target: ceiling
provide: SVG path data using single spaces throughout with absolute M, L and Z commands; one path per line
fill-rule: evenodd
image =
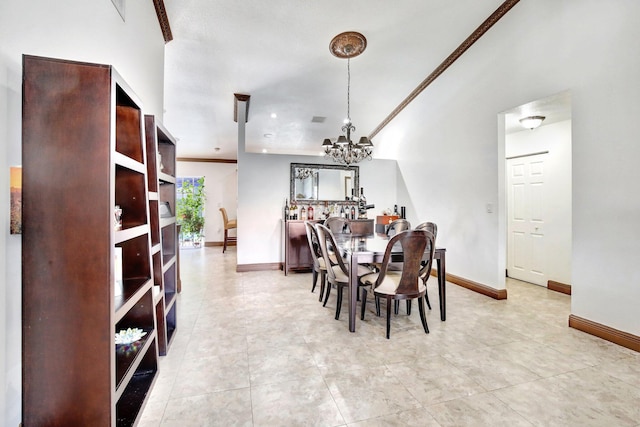
M 566 91 L 541 99 L 532 101 L 523 105 L 516 107 L 505 112 L 505 131 L 507 134 L 525 130 L 518 121 L 522 118 L 532 116 L 543 116 L 544 118 L 542 125 L 547 125 L 571 119 L 571 97 L 570 92 Z
M 350 114 L 356 130 L 354 139 L 370 133 L 464 40 L 502 4 L 503 0 L 405 0 L 398 2 L 383 0 L 325 0 L 321 1 L 281 0 L 164 0 L 174 39 L 166 45 L 164 124 L 178 140 L 178 156 L 192 158 L 236 159 L 238 127 L 234 120 L 234 93 L 250 95 L 245 150 L 252 152 L 319 155 L 323 138 L 337 138 L 347 111 L 347 60 L 337 58 L 330 53 L 329 44 L 334 36 L 345 31 L 358 31 L 367 38 L 367 48 L 361 55 L 351 60 Z M 552 116 L 539 109 L 560 109 L 548 103 L 535 106 L 536 113 L 549 116 L 545 124 L 553 122 Z M 508 128 L 519 112 L 515 109 L 505 115 Z M 428 96 L 428 89 L 420 95 Z

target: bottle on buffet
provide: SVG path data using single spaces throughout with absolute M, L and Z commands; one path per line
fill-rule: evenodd
M 289 218 L 289 214 L 290 214 L 288 203 L 288 199 L 285 199 L 284 212 L 284 218 L 283 218 L 286 222 Z
M 300 211 L 300 219 L 304 221 L 307 220 L 307 215 L 306 208 L 302 204 Z
M 314 210 L 313 205 L 309 205 L 309 206 L 307 210 L 307 219 L 310 220 L 314 220 Z

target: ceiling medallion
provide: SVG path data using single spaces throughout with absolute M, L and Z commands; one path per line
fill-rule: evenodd
M 330 50 L 333 55 L 339 58 L 352 58 L 358 56 L 366 49 L 367 43 L 366 38 L 360 33 L 352 31 L 348 31 L 337 35 L 330 41 Z

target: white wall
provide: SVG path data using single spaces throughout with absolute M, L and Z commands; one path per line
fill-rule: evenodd
M 124 22 L 109 0 L 95 1 L 69 0 L 62 3 L 45 0 L 22 1 L 18 0 L 2 0 L 0 4 L 0 142 L 2 153 L 0 157 L 0 207 L 1 228 L 0 235 L 0 269 L 3 273 L 0 285 L 0 355 L 0 381 L 4 386 L 0 392 L 0 425 L 17 426 L 21 420 L 21 240 L 20 235 L 9 235 L 9 166 L 21 164 L 22 53 L 107 64 L 112 64 L 142 100 L 146 113 L 162 118 L 164 43 L 152 1 L 128 1 L 126 7 L 126 22 Z
M 636 266 L 640 251 L 635 236 L 640 235 L 640 197 L 640 169 L 636 166 L 640 153 L 636 124 L 640 111 L 640 58 L 636 41 L 640 38 L 640 2 L 632 0 L 570 0 L 539 0 L 519 3 L 378 135 L 377 143 L 396 147 L 399 166 L 417 215 L 430 218 L 439 224 L 438 242 L 447 248 L 447 271 L 499 289 L 504 287 L 504 253 L 505 239 L 504 214 L 499 209 L 489 214 L 485 209 L 487 202 L 504 206 L 504 127 L 496 117 L 502 111 L 567 90 L 572 94 L 572 284 L 572 314 L 633 334 L 640 335 L 640 323 L 637 318 L 637 303 L 640 299 L 640 271 Z
M 545 164 L 545 207 L 549 210 L 553 210 L 553 214 L 546 217 L 554 221 L 545 222 L 545 236 L 547 251 L 545 259 L 546 270 L 545 275 L 546 279 L 566 284 L 571 284 L 571 149 L 571 120 L 541 126 L 534 130 L 525 130 L 507 135 L 505 155 L 509 157 L 548 151 L 548 158 Z
M 290 163 L 327 163 L 322 157 L 277 155 L 246 153 L 239 152 L 238 167 L 238 238 L 237 261 L 239 265 L 246 264 L 277 263 L 284 260 L 282 241 L 283 236 L 282 225 L 283 210 L 285 198 L 289 198 Z M 364 187 L 365 195 L 369 204 L 375 204 L 375 209 L 368 210 L 368 218 L 375 218 L 384 208 L 395 204 L 397 191 L 396 162 L 392 160 L 374 160 L 359 163 L 360 173 L 360 186 Z
M 237 165 L 234 163 L 190 162 L 177 161 L 177 176 L 184 177 L 205 177 L 205 195 L 206 199 L 205 206 L 205 242 L 222 242 L 224 238 L 224 229 L 222 217 L 219 208 L 224 207 L 230 219 L 236 218 L 237 212 L 237 196 L 238 192 L 237 179 Z M 235 231 L 230 231 L 231 236 L 235 235 Z
M 237 261 L 238 265 L 249 264 L 266 264 L 283 262 L 284 258 L 282 220 L 285 199 L 290 197 L 290 163 L 329 163 L 321 156 L 292 156 L 248 153 L 244 152 L 244 136 L 243 121 L 239 116 L 238 179 L 238 234 Z M 368 217 L 373 218 L 385 208 L 396 203 L 398 191 L 397 166 L 394 160 L 373 160 L 359 163 L 359 183 L 364 189 L 368 204 L 375 204 L 375 209 L 369 210 Z M 251 126 L 250 120 L 245 126 Z M 239 106 L 238 111 L 245 110 Z

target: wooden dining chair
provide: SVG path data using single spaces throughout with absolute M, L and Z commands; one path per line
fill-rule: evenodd
M 431 274 L 432 262 L 425 259 L 421 263 L 420 276 L 425 286 Z M 426 230 L 431 232 L 434 236 L 434 245 L 437 234 L 437 225 L 432 222 L 424 222 L 415 227 L 415 230 Z M 400 270 L 402 267 L 402 263 L 390 263 L 388 270 Z M 429 310 L 431 310 L 431 307 L 427 288 L 424 298 Z M 399 310 L 399 301 L 396 300 L 394 304 L 394 311 L 397 316 Z M 407 314 L 410 314 L 411 310 L 411 300 L 407 300 Z
M 392 302 L 403 300 L 410 301 L 417 298 L 422 325 L 425 333 L 429 333 L 425 313 L 423 297 L 426 291 L 426 287 L 419 277 L 421 262 L 425 257 L 426 250 L 428 259 L 432 260 L 434 255 L 434 238 L 431 232 L 424 230 L 406 230 L 395 235 L 388 241 L 379 272 L 362 276 L 359 280 L 362 287 L 361 304 L 362 302 L 361 319 L 364 320 L 368 286 L 372 286 L 372 291 L 375 297 L 386 300 L 386 338 L 390 339 L 390 323 Z M 395 245 L 400 245 L 403 255 L 403 268 L 399 271 L 389 271 L 388 267 L 392 259 L 392 254 Z M 410 315 L 410 307 L 407 303 L 407 314 Z
M 335 237 L 329 228 L 321 224 L 316 224 L 316 228 L 323 259 L 328 261 L 326 265 L 327 273 L 327 285 L 325 293 L 323 306 L 326 306 L 332 287 L 336 287 L 337 293 L 337 297 L 335 319 L 339 320 L 343 296 L 343 289 L 349 285 L 350 278 L 349 273 L 349 266 L 338 251 L 338 247 Z M 357 274 L 359 278 L 372 272 L 364 265 L 358 265 Z M 370 285 L 361 285 L 365 287 Z
M 411 225 L 409 221 L 405 219 L 396 219 L 390 223 L 387 227 L 386 233 L 388 237 L 391 237 L 398 233 L 402 231 L 409 230 L 411 229 Z
M 433 260 L 427 261 L 429 260 L 424 259 L 421 263 L 420 277 L 426 287 L 427 282 L 431 274 Z M 434 245 L 437 238 L 437 225 L 432 222 L 424 222 L 415 227 L 416 230 L 425 230 L 429 231 L 433 234 L 434 238 Z M 428 295 L 428 290 L 426 290 L 424 298 L 428 308 L 431 310 L 431 307 Z
M 391 237 L 402 231 L 409 230 L 411 229 L 411 225 L 409 221 L 405 219 L 396 219 L 388 224 L 386 230 L 386 236 Z M 402 268 L 402 264 L 393 262 L 388 267 L 389 270 L 399 270 Z M 376 270 L 380 270 L 380 263 L 375 263 L 374 266 Z
M 307 239 L 312 257 L 313 261 L 312 274 L 313 274 L 312 281 L 312 288 L 311 292 L 314 292 L 317 284 L 318 276 L 320 276 L 320 288 L 319 301 L 322 301 L 324 293 L 326 282 L 327 269 L 325 260 L 324 260 L 317 232 L 314 223 L 309 221 L 304 222 L 306 231 Z
M 237 229 L 237 220 L 233 219 L 229 220 L 225 207 L 222 207 L 219 209 L 221 213 L 223 218 L 224 230 L 223 253 L 225 252 L 228 244 L 232 242 L 237 242 L 237 237 L 233 236 L 229 236 L 229 230 L 233 229 Z
M 348 219 L 341 217 L 330 217 L 325 220 L 324 225 L 330 229 L 333 234 L 341 234 L 350 233 L 349 223 Z
M 355 236 L 368 237 L 374 235 L 374 225 L 373 220 L 366 221 L 364 220 L 349 220 L 348 224 L 351 236 Z

